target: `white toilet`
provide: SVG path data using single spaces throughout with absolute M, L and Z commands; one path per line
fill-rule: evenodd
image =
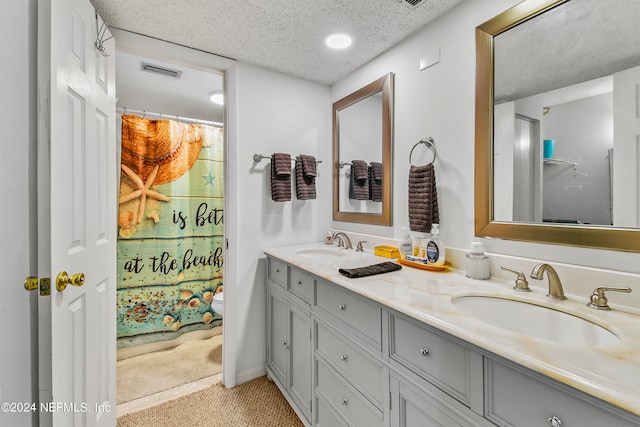
M 221 316 L 223 316 L 223 311 L 224 307 L 223 300 L 223 292 L 222 292 L 215 294 L 211 303 L 211 306 L 215 312 L 219 314 Z

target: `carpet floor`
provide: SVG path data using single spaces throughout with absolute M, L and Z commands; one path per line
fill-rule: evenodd
M 230 389 L 226 389 L 222 384 L 217 384 L 208 388 L 156 406 L 134 413 L 117 418 L 117 427 L 173 427 L 178 426 L 201 427 L 303 427 L 302 423 L 275 384 L 263 376 Z
M 118 361 L 116 367 L 117 404 L 120 404 L 151 395 L 218 374 L 222 371 L 222 334 L 206 339 L 189 341 L 172 348 L 141 355 Z

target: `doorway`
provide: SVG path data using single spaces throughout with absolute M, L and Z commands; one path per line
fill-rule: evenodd
M 222 309 L 214 309 L 213 305 L 223 294 L 222 255 L 223 251 L 224 169 L 223 107 L 211 102 L 210 95 L 223 92 L 223 76 L 221 72 L 193 68 L 167 60 L 118 50 L 116 57 L 119 161 L 123 164 L 120 186 L 118 262 L 118 336 L 117 389 L 118 415 L 159 403 L 220 381 L 222 376 Z M 183 139 L 164 154 L 158 151 L 165 141 L 145 129 L 148 147 L 141 150 L 136 132 L 143 126 L 154 126 L 154 133 L 161 124 L 166 124 Z M 151 159 L 161 159 L 167 166 L 144 171 Z M 135 194 L 145 189 L 152 191 L 145 203 Z M 191 148 L 193 143 L 199 144 L 197 154 Z

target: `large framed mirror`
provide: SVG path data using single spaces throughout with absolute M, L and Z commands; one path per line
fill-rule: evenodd
M 392 200 L 391 193 L 392 185 L 391 178 L 392 158 L 393 73 L 390 73 L 333 103 L 333 220 L 378 225 L 391 225 Z
M 476 28 L 475 232 L 478 236 L 640 252 L 640 142 L 640 77 L 640 2 L 633 0 L 606 2 L 599 0 L 526 0 Z

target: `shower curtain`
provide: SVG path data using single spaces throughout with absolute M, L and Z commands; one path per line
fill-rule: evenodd
M 134 115 L 122 115 L 122 152 L 118 223 L 118 243 L 117 326 L 118 348 L 172 339 L 185 332 L 210 328 L 222 324 L 221 316 L 213 310 L 210 304 L 215 293 L 223 291 L 223 128 L 203 125 L 187 124 L 171 120 L 152 120 Z

